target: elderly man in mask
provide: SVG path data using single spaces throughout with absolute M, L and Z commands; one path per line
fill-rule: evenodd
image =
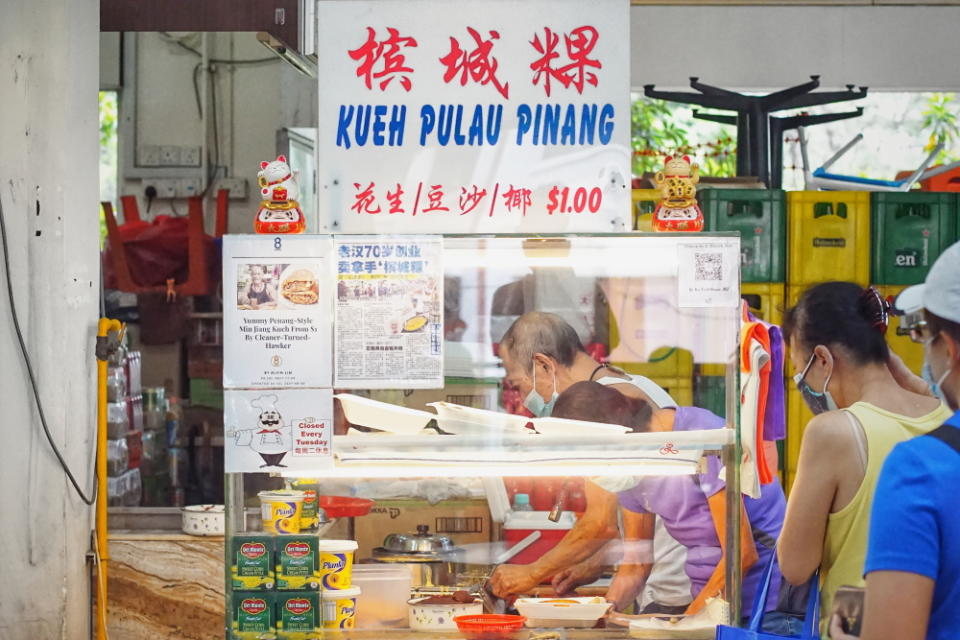
M 519 317 L 501 339 L 499 354 L 507 374 L 507 383 L 519 390 L 525 407 L 536 416 L 549 416 L 559 394 L 577 382 L 593 381 L 617 390 L 625 396 L 642 400 L 660 408 L 677 407 L 668 393 L 648 378 L 629 375 L 611 366 L 596 362 L 585 350 L 574 328 L 558 315 L 542 312 L 529 312 Z M 597 478 L 586 482 L 587 510 L 558 545 L 530 565 L 503 565 L 491 576 L 491 587 L 496 596 L 507 597 L 525 592 L 546 580 L 590 557 L 610 541 L 619 537 L 617 492 L 636 485 L 634 478 Z M 654 568 L 644 597 L 651 602 L 647 613 L 682 613 L 690 601 L 690 584 L 683 570 L 686 558 L 685 549 L 670 537 L 658 519 L 656 523 Z

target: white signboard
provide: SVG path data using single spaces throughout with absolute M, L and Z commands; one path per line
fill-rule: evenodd
M 736 307 L 740 304 L 739 281 L 740 247 L 739 238 L 705 238 L 701 241 L 694 240 L 678 242 L 678 307 Z
M 331 238 L 322 236 L 228 236 L 223 238 L 224 378 L 224 388 L 270 388 L 329 387 L 331 379 L 330 268 Z
M 335 388 L 443 388 L 443 299 L 442 236 L 336 236 L 334 249 L 336 268 Z
M 314 470 L 332 465 L 333 408 L 331 389 L 297 390 L 227 390 L 225 392 L 225 472 L 282 472 L 286 470 Z
M 480 0 L 468 3 L 445 0 L 320 1 L 318 11 L 319 86 L 318 181 L 322 230 L 343 233 L 616 232 L 630 228 L 629 8 L 627 0 Z

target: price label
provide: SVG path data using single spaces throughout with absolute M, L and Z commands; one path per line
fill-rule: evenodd
M 597 213 L 602 206 L 603 192 L 599 187 L 588 188 L 584 187 L 574 188 L 553 186 L 549 193 L 548 198 L 547 211 L 549 215 L 558 214 L 582 213 L 586 212 Z

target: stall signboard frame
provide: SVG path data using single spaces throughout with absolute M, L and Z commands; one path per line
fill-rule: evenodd
M 499 0 L 458 3 L 441 0 L 364 0 L 347 2 L 320 0 L 317 13 L 319 124 L 317 140 L 320 231 L 340 233 L 616 233 L 630 229 L 630 176 L 629 9 L 627 0 L 529 0 L 521 3 Z

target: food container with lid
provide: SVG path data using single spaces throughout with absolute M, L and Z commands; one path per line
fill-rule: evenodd
M 454 586 L 456 579 L 456 575 L 451 566 L 457 559 L 460 550 L 455 547 L 452 538 L 443 535 L 431 534 L 427 525 L 417 525 L 417 533 L 397 533 L 388 535 L 385 539 L 383 546 L 373 549 L 372 554 L 374 562 L 401 564 L 407 565 L 410 570 L 414 587 Z
M 589 628 L 594 626 L 600 618 L 604 616 L 611 607 L 611 603 L 600 597 L 574 597 L 570 598 L 520 598 L 515 601 L 514 605 L 520 614 L 527 618 L 526 623 L 528 627 L 566 627 Z
M 351 540 L 320 539 L 317 546 L 319 557 L 319 569 L 321 588 L 325 590 L 344 590 L 352 587 L 352 575 L 355 552 L 358 548 L 358 542 Z
M 207 505 L 194 505 L 186 506 L 181 509 L 182 521 L 182 529 L 184 533 L 197 536 L 224 536 L 224 505 L 205 504 Z
M 413 598 L 409 602 L 409 625 L 411 629 L 418 631 L 427 631 L 456 630 L 457 626 L 454 618 L 460 616 L 483 614 L 483 603 L 479 598 L 469 602 L 430 603 L 439 596 Z M 452 600 L 452 595 L 445 598 Z
M 258 493 L 261 504 L 261 517 L 264 531 L 277 534 L 296 534 L 300 532 L 302 509 L 303 502 L 305 495 L 304 491 L 284 490 L 262 491 Z

